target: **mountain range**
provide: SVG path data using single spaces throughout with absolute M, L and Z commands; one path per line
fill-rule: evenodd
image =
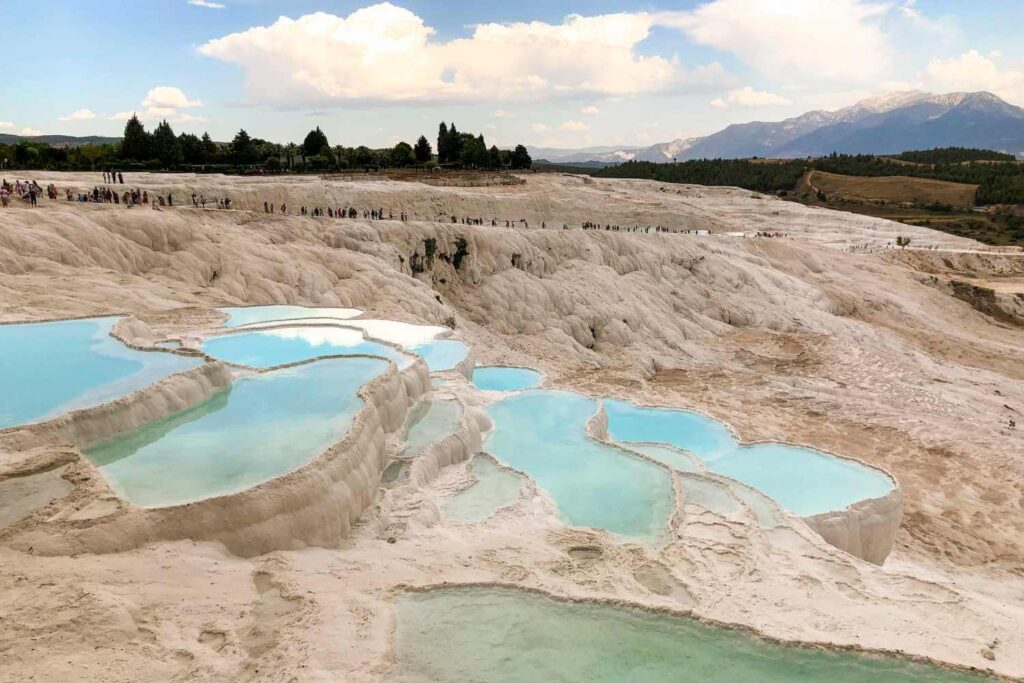
M 596 148 L 569 150 L 530 148 L 532 157 L 556 163 L 581 164 L 613 164 L 631 160 L 661 162 L 706 158 L 740 158 L 757 157 L 794 158 L 823 156 L 833 153 L 894 154 L 909 150 L 956 146 L 988 149 L 1010 153 L 1024 159 L 1024 109 L 1009 104 L 990 92 L 965 92 L 942 94 L 908 91 L 870 98 L 836 111 L 814 111 L 778 122 L 754 122 L 731 125 L 712 135 L 677 140 L 648 147 Z
M 50 135 L 26 136 L 0 133 L 0 144 L 16 144 L 23 140 L 30 142 L 43 143 L 58 147 L 74 147 L 95 144 L 107 144 L 120 141 L 121 137 L 88 136 Z

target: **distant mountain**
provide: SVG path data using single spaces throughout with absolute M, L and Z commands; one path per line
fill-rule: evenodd
M 635 151 L 640 148 L 624 148 L 609 146 L 602 146 L 577 149 L 567 149 L 526 146 L 532 158 L 540 159 L 559 164 L 573 164 L 589 162 L 601 162 L 605 164 L 621 163 L 632 159 Z
M 62 135 L 22 136 L 21 135 L 5 134 L 0 133 L 0 144 L 16 144 L 23 140 L 31 142 L 45 143 L 54 146 L 58 146 L 73 147 L 96 144 L 107 144 L 121 141 L 120 137 L 86 136 L 78 137 L 74 136 Z
M 716 133 L 705 137 L 682 139 L 645 148 L 604 149 L 598 154 L 587 154 L 586 150 L 560 150 L 565 156 L 549 155 L 544 157 L 555 163 L 594 161 L 635 160 L 660 162 L 705 158 L 734 158 L 759 157 L 795 158 L 828 155 L 834 151 L 846 153 L 894 154 L 909 150 L 956 146 L 997 150 L 1024 157 L 1024 109 L 1009 104 L 989 92 L 935 94 L 912 91 L 895 93 L 865 100 L 836 111 L 814 111 L 778 122 L 755 122 L 731 125 Z

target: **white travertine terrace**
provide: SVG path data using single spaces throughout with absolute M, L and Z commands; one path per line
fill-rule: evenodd
M 0 679 L 32 673 L 46 679 L 136 677 L 230 679 L 250 676 L 387 681 L 396 588 L 466 582 L 516 585 L 575 600 L 607 600 L 734 623 L 782 640 L 898 652 L 1017 677 L 1024 676 L 1020 480 L 1014 476 L 1024 444 L 1005 420 L 1024 405 L 1024 332 L 957 297 L 951 279 L 991 282 L 1022 271 L 1013 255 L 984 253 L 974 242 L 922 228 L 805 207 L 739 190 L 531 175 L 525 185 L 479 188 L 435 187 L 406 183 L 153 174 L 125 179 L 154 193 L 229 195 L 239 211 L 151 210 L 57 203 L 0 213 L 0 319 L 10 321 L 124 313 L 115 333 L 134 347 L 179 338 L 187 350 L 218 330 L 224 306 L 282 303 L 363 310 L 365 319 L 415 321 L 448 331 L 472 350 L 459 367 L 431 380 L 423 363 L 387 373 L 362 388 L 366 404 L 346 438 L 300 469 L 244 492 L 173 508 L 142 510 L 118 499 L 79 451 L 82 445 L 197 403 L 231 381 L 232 372 L 217 362 L 165 380 L 112 404 L 0 433 L 0 504 L 9 489 L 42 491 L 27 513 L 0 529 L 0 640 L 7 644 Z M 537 367 L 548 387 L 707 412 L 734 427 L 744 441 L 798 442 L 883 468 L 899 480 L 899 492 L 840 511 L 762 529 L 746 511 L 732 518 L 687 503 L 681 493 L 692 474 L 672 474 L 677 500 L 672 536 L 662 548 L 639 547 L 600 531 L 565 527 L 550 496 L 526 480 L 515 503 L 474 524 L 451 524 L 441 512 L 443 502 L 467 485 L 465 462 L 483 443 L 487 400 L 465 382 L 478 358 L 483 363 Z M 434 391 L 465 403 L 460 429 L 420 454 L 403 483 L 378 490 L 382 470 L 401 452 L 400 430 L 409 407 Z M 412 221 L 335 221 L 262 214 L 262 201 L 312 206 L 378 206 L 411 214 Z M 582 221 L 712 229 L 710 237 L 559 230 Z M 92 187 L 93 174 L 34 173 L 41 184 Z M 844 247 L 882 248 L 901 234 L 931 249 L 851 254 Z M 409 262 L 428 239 L 438 246 L 433 267 L 414 273 Z M 789 239 L 732 239 L 724 231 L 783 230 Z M 491 228 L 489 218 L 530 221 L 530 229 Z M 448 258 L 463 238 L 469 252 L 458 271 Z M 451 215 L 485 218 L 482 228 L 451 223 Z M 43 479 L 70 485 L 42 492 Z

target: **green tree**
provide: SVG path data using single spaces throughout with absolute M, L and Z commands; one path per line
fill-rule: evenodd
M 424 164 L 432 159 L 433 151 L 429 142 L 426 137 L 421 135 L 417 141 L 414 149 L 415 161 L 421 164 Z
M 166 118 L 155 128 L 152 138 L 152 153 L 160 162 L 163 168 L 171 168 L 182 162 L 182 151 L 179 142 Z
M 403 167 L 412 166 L 416 163 L 417 159 L 413 149 L 407 142 L 398 142 L 390 152 L 390 164 L 395 167 Z
M 463 165 L 478 168 L 487 168 L 489 165 L 489 154 L 483 136 L 475 137 L 467 135 L 462 138 L 460 160 Z
M 449 132 L 446 123 L 442 121 L 439 127 L 438 139 L 437 141 L 438 163 L 446 163 L 449 159 Z
M 447 162 L 457 163 L 461 160 L 462 144 L 462 138 L 453 121 L 448 131 L 447 144 Z
M 358 146 L 353 152 L 352 157 L 354 166 L 364 168 L 368 168 L 377 165 L 377 161 L 376 154 L 366 146 Z
M 133 114 L 126 124 L 121 145 L 121 154 L 124 159 L 139 161 L 150 159 L 150 137 L 137 115 Z
M 220 151 L 218 146 L 211 138 L 208 133 L 204 132 L 201 141 L 202 152 L 201 157 L 202 163 L 214 163 L 217 161 Z
M 302 145 L 305 157 L 312 157 L 324 152 L 330 153 L 330 146 L 327 137 L 318 126 L 307 134 Z
M 530 169 L 532 166 L 532 159 L 524 145 L 517 145 L 511 154 L 510 163 L 512 169 Z
M 235 136 L 230 145 L 230 155 L 233 162 L 237 165 L 250 164 L 255 162 L 256 158 L 256 151 L 252 140 L 248 133 L 242 128 Z
M 497 146 L 492 146 L 488 152 L 488 166 L 492 169 L 498 169 L 502 167 L 501 153 Z
M 203 145 L 199 138 L 193 134 L 182 133 L 178 137 L 178 144 L 181 151 L 182 160 L 187 164 L 201 164 L 203 160 Z

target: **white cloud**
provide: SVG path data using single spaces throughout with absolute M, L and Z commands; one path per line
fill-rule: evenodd
M 746 87 L 730 91 L 722 98 L 717 98 L 711 101 L 711 105 L 717 108 L 739 107 L 744 108 L 754 108 L 791 105 L 791 101 L 777 94 L 765 91 L 758 91 L 747 85 Z
M 571 120 L 563 123 L 559 126 L 559 130 L 574 132 L 584 132 L 590 130 L 590 126 L 582 121 L 575 120 Z
M 269 26 L 259 26 L 210 41 L 198 49 L 204 55 L 241 66 L 245 72 L 247 89 L 254 102 L 289 107 L 318 103 L 365 102 L 466 102 L 506 99 L 532 101 L 590 94 L 613 96 L 658 92 L 721 88 L 728 75 L 717 62 L 687 71 L 675 58 L 637 54 L 636 46 L 647 38 L 655 22 L 655 15 L 622 13 L 586 17 L 572 14 L 559 24 L 540 22 L 477 25 L 470 37 L 443 42 L 435 39 L 435 31 L 410 10 L 385 2 L 357 10 L 346 17 L 320 12 L 293 19 L 282 17 Z
M 946 59 L 933 59 L 926 68 L 926 74 L 929 87 L 942 92 L 957 91 L 974 91 L 983 90 L 991 92 L 1009 101 L 1019 104 L 1024 104 L 1024 72 L 1012 69 L 1001 69 L 996 62 L 973 49 L 957 57 Z
M 40 136 L 44 134 L 43 131 L 29 127 L 25 127 L 19 132 L 23 136 Z
M 149 90 L 137 110 L 120 112 L 112 116 L 110 120 L 128 120 L 134 115 L 138 116 L 140 120 L 147 122 L 154 122 L 164 120 L 174 123 L 197 123 L 207 121 L 203 118 L 182 110 L 204 107 L 200 100 L 190 100 L 180 88 L 169 86 L 158 86 Z
M 224 9 L 226 6 L 223 4 L 215 2 L 211 2 L 207 0 L 188 0 L 189 5 L 211 9 Z
M 0 121 L 0 130 L 12 130 L 16 127 L 13 122 L 5 121 Z
M 513 118 L 512 114 L 502 109 L 497 109 L 490 114 L 494 118 Z
M 581 114 L 591 116 L 597 115 L 600 113 L 600 109 L 597 106 L 592 105 L 582 108 L 580 111 Z
M 660 24 L 679 28 L 697 43 L 733 53 L 750 66 L 777 78 L 783 75 L 801 77 L 817 82 L 828 81 L 866 82 L 876 79 L 883 73 L 891 58 L 891 48 L 879 22 L 892 8 L 892 4 L 860 0 L 713 0 L 691 11 L 658 14 L 656 20 Z
M 543 123 L 535 123 L 531 125 L 531 130 L 538 133 L 548 131 L 548 126 Z
M 60 121 L 76 121 L 91 120 L 96 118 L 96 114 L 88 109 L 80 109 L 68 115 L 60 117 Z
M 163 108 L 172 109 L 202 107 L 202 102 L 197 100 L 189 100 L 181 90 L 175 87 L 167 86 L 158 86 L 150 90 L 142 102 L 142 106 L 148 108 Z

